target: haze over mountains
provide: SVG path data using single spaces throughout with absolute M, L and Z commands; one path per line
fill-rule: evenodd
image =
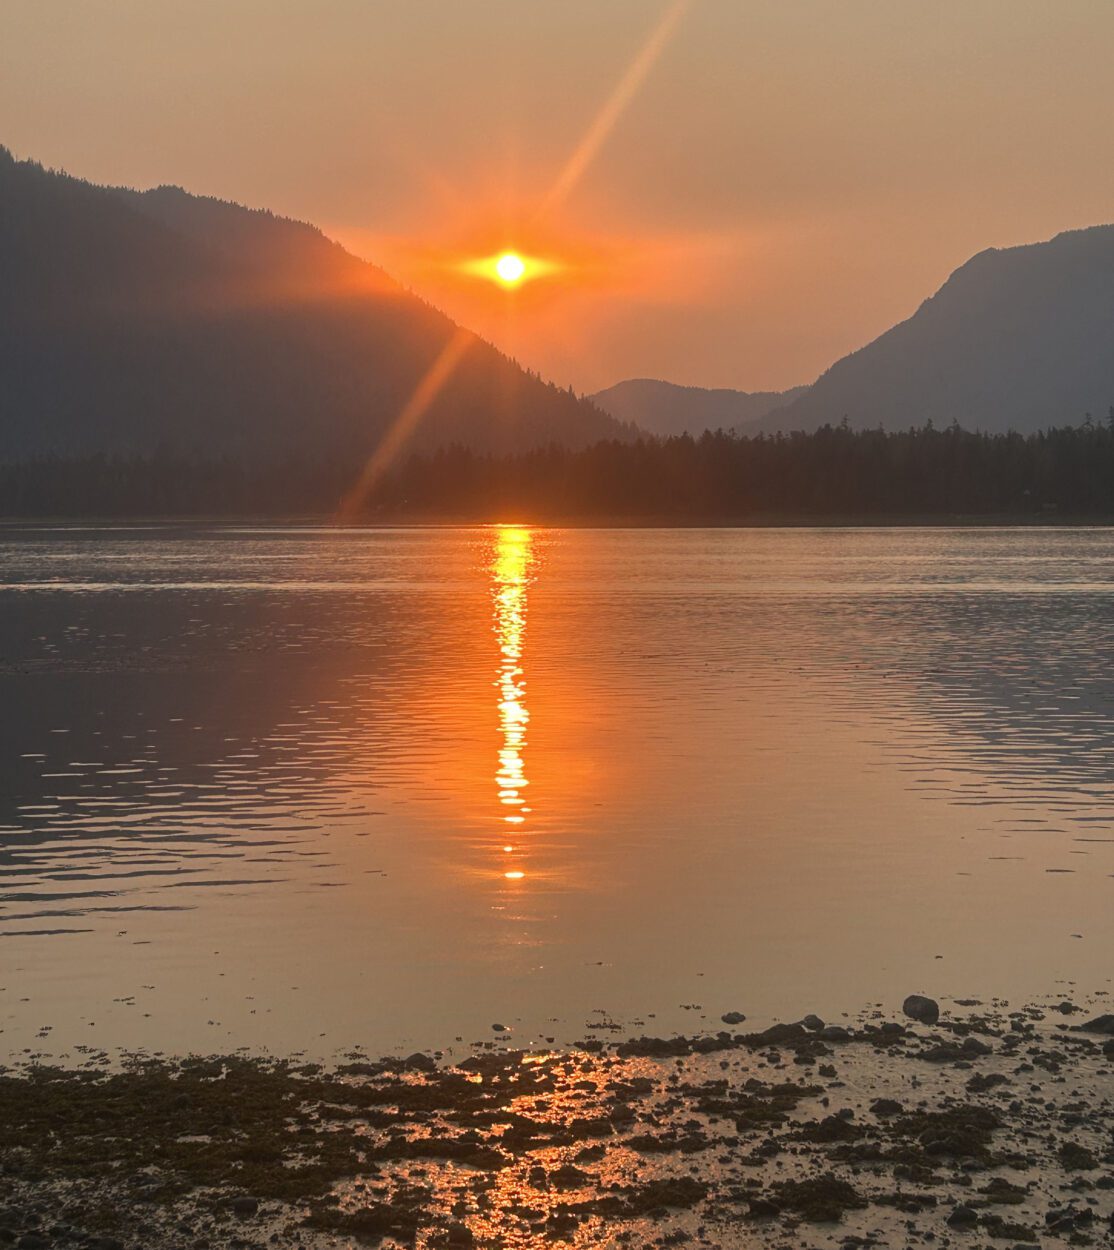
M 311 226 L 167 187 L 145 192 L 95 186 L 13 157 L 0 147 L 0 460 L 99 453 L 184 453 L 245 459 L 325 457 L 364 459 L 376 447 L 459 328 L 448 318 Z M 779 393 L 702 389 L 648 379 L 628 380 L 586 399 L 543 381 L 474 336 L 407 444 L 419 450 L 457 442 L 481 451 L 512 452 L 557 443 L 579 448 L 605 438 L 629 438 L 632 425 L 658 436 L 725 428 L 748 434 L 812 429 L 847 418 L 852 427 L 903 430 L 930 422 L 988 431 L 1027 431 L 1103 419 L 1114 402 L 1114 225 L 1060 234 L 1048 242 L 978 253 L 908 319 L 835 364 L 810 386 Z
M 713 391 L 640 381 L 621 383 L 593 398 L 614 415 L 659 433 L 735 427 L 744 433 L 809 430 L 847 418 L 852 427 L 902 430 L 932 422 L 939 426 L 956 422 L 969 430 L 1031 432 L 1049 427 L 1080 424 L 1088 413 L 1103 421 L 1114 402 L 1114 225 L 1061 233 L 1048 242 L 981 252 L 962 266 L 910 317 L 868 345 L 838 361 L 810 386 L 788 393 L 764 411 L 731 422 L 727 416 L 755 401 L 764 404 L 775 396 Z
M 808 430 L 846 417 L 853 426 L 903 429 L 913 425 L 958 423 L 966 429 L 1028 431 L 1080 423 L 1088 412 L 1103 421 L 1114 402 L 1114 225 L 1104 225 L 1060 234 L 1044 243 L 983 251 L 961 266 L 915 314 L 862 349 L 838 361 L 794 402 L 760 420 L 752 429 Z
M 0 459 L 11 461 L 46 454 L 181 452 L 247 458 L 368 455 L 458 329 L 449 319 L 310 226 L 167 187 L 145 192 L 99 187 L 15 158 L 0 147 Z M 626 434 L 620 425 L 589 402 L 532 375 L 476 337 L 470 343 L 417 429 L 412 446 L 428 447 L 457 441 L 482 450 L 509 451 L 560 441 L 575 446 Z
M 621 421 L 629 422 L 650 433 L 661 436 L 688 434 L 698 435 L 705 430 L 734 429 L 750 424 L 799 396 L 808 388 L 800 387 L 783 392 L 745 392 L 728 389 L 708 389 L 649 379 L 634 379 L 619 383 L 589 397 L 599 407 Z

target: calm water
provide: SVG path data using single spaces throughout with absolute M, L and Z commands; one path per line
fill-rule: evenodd
M 1102 530 L 533 531 L 513 528 L 409 530 L 39 528 L 0 530 L 0 1048 L 79 1056 L 81 1047 L 335 1051 L 431 1046 L 484 1036 L 500 1021 L 520 1040 L 583 1037 L 587 1026 L 656 1031 L 700 1027 L 737 1008 L 757 1023 L 814 1010 L 826 1015 L 911 993 L 1016 998 L 1108 986 L 1114 929 L 1114 532 Z

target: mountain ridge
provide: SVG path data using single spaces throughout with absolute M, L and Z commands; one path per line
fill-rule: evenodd
M 798 387 L 779 392 L 747 392 L 726 388 L 710 388 L 682 385 L 651 378 L 626 379 L 589 396 L 590 400 L 617 419 L 629 422 L 654 435 L 669 436 L 687 433 L 697 435 L 708 429 L 742 429 L 805 391 L 808 387 Z
M 455 335 L 465 334 L 467 347 L 457 368 L 432 400 L 412 444 L 423 449 L 456 442 L 498 453 L 561 442 L 576 446 L 630 432 L 589 402 L 532 374 L 309 224 L 167 186 L 147 191 L 101 187 L 0 150 L 0 460 L 46 455 L 139 454 L 158 448 L 209 455 L 338 455 L 366 459 Z
M 1114 225 L 1099 225 L 1061 232 L 1047 241 L 979 251 L 961 265 L 911 316 L 831 365 L 804 394 L 761 418 L 753 428 L 756 432 L 811 430 L 846 418 L 853 427 L 897 429 L 956 421 L 968 429 L 1024 432 L 1082 421 L 1086 413 L 1104 416 L 1114 401 Z

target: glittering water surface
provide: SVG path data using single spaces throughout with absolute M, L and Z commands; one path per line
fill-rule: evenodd
M 582 1037 L 587 1027 L 658 1031 L 701 1026 L 736 1008 L 756 1022 L 812 1009 L 824 1014 L 912 991 L 1026 997 L 1072 979 L 1090 990 L 1108 985 L 1114 919 L 1114 534 L 1103 529 L 550 531 L 521 528 L 374 530 L 41 527 L 0 532 L 0 1051 L 63 1054 L 83 1046 L 334 1051 L 347 1046 L 432 1046 L 506 1025 L 521 1039 Z

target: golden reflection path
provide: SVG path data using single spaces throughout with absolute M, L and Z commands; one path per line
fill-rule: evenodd
M 529 713 L 526 706 L 526 688 L 523 661 L 527 615 L 527 591 L 532 579 L 533 555 L 531 530 L 517 527 L 503 527 L 498 530 L 490 567 L 493 605 L 493 629 L 498 643 L 500 659 L 494 684 L 498 692 L 498 727 L 501 740 L 495 777 L 501 822 L 501 850 L 507 865 L 502 874 L 509 881 L 521 880 L 525 875 L 517 855 L 530 811 L 523 793 L 529 784 L 525 766 Z

